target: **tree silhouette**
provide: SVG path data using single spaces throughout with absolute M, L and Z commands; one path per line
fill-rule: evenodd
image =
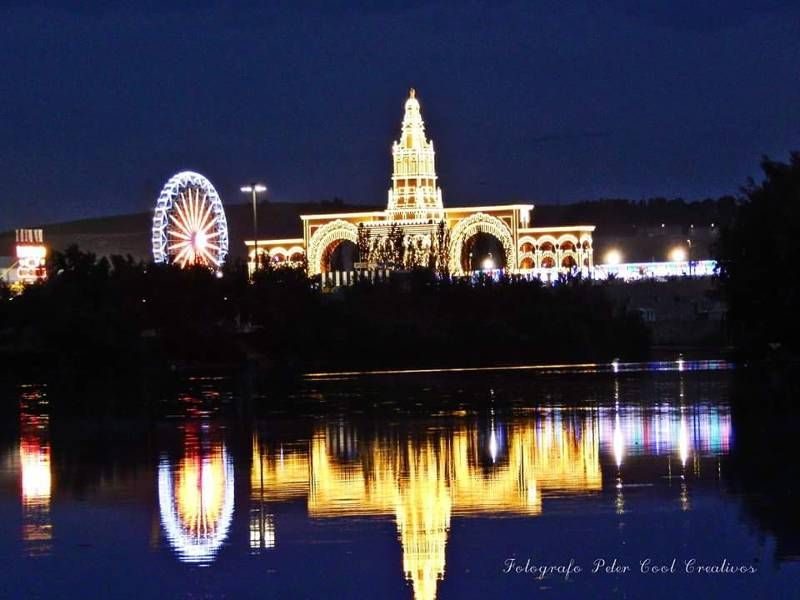
M 800 272 L 795 265 L 797 240 L 800 233 L 800 153 L 794 152 L 788 164 L 764 158 L 761 165 L 765 178 L 760 185 L 750 181 L 744 191 L 746 196 L 730 225 L 723 228 L 716 251 L 719 264 L 721 289 L 728 303 L 730 328 L 734 341 L 747 354 L 762 354 L 770 349 L 782 348 L 796 353 L 800 348 L 800 322 L 794 314 L 800 304 Z

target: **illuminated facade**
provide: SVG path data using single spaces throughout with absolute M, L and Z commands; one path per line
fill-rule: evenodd
M 21 285 L 29 284 L 44 280 L 46 276 L 46 266 L 47 248 L 44 244 L 42 229 L 17 229 L 16 235 L 17 280 Z
M 611 264 L 602 264 L 596 265 L 594 275 L 596 279 L 607 279 L 611 277 L 626 281 L 633 281 L 645 279 L 663 279 L 671 277 L 711 277 L 717 274 L 718 264 L 713 260 L 701 260 L 697 261 L 679 260 L 664 262 L 623 263 Z
M 461 275 L 480 269 L 502 268 L 511 273 L 527 273 L 549 279 L 563 272 L 582 272 L 589 275 L 593 268 L 593 225 L 581 225 L 543 228 L 532 226 L 533 204 L 444 208 L 435 167 L 434 143 L 427 138 L 418 99 L 413 88 L 406 102 L 400 137 L 392 146 L 393 170 L 386 211 L 302 215 L 303 237 L 275 240 L 257 240 L 258 254 L 268 254 L 273 264 L 306 265 L 310 276 L 336 271 L 332 261 L 333 255 L 342 244 L 351 244 L 357 254 L 356 269 L 373 271 L 385 269 L 429 267 L 443 274 Z M 494 255 L 478 248 L 476 242 L 481 235 L 493 238 Z M 252 268 L 256 243 L 250 240 L 245 242 L 249 249 L 250 263 Z

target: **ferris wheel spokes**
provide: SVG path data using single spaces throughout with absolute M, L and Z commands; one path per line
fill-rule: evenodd
M 153 252 L 157 262 L 172 262 L 184 267 L 191 265 L 201 265 L 219 269 L 227 253 L 228 236 L 224 211 L 218 196 L 209 181 L 197 173 L 183 172 L 170 179 L 159 198 L 154 219 L 154 243 Z

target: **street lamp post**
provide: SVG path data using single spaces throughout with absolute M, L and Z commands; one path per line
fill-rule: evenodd
M 268 188 L 264 185 L 259 183 L 253 183 L 249 185 L 240 187 L 240 191 L 244 193 L 252 193 L 253 224 L 254 244 L 254 274 L 258 269 L 259 260 L 258 253 L 258 238 L 257 215 L 257 194 L 266 192 Z

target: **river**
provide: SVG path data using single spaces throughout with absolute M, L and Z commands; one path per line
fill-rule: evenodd
M 193 378 L 164 403 L 157 419 L 92 418 L 51 415 L 48 387 L 33 383 L 16 387 L 7 402 L 19 407 L 15 418 L 3 424 L 0 446 L 0 597 L 195 598 L 634 598 L 793 598 L 800 573 L 797 516 L 781 495 L 795 472 L 780 465 L 792 459 L 773 450 L 772 435 L 757 424 L 759 410 L 738 411 L 744 374 L 723 361 L 308 375 L 292 392 L 263 396 L 242 411 L 234 382 L 224 378 Z M 766 426 L 780 419 L 765 415 Z

